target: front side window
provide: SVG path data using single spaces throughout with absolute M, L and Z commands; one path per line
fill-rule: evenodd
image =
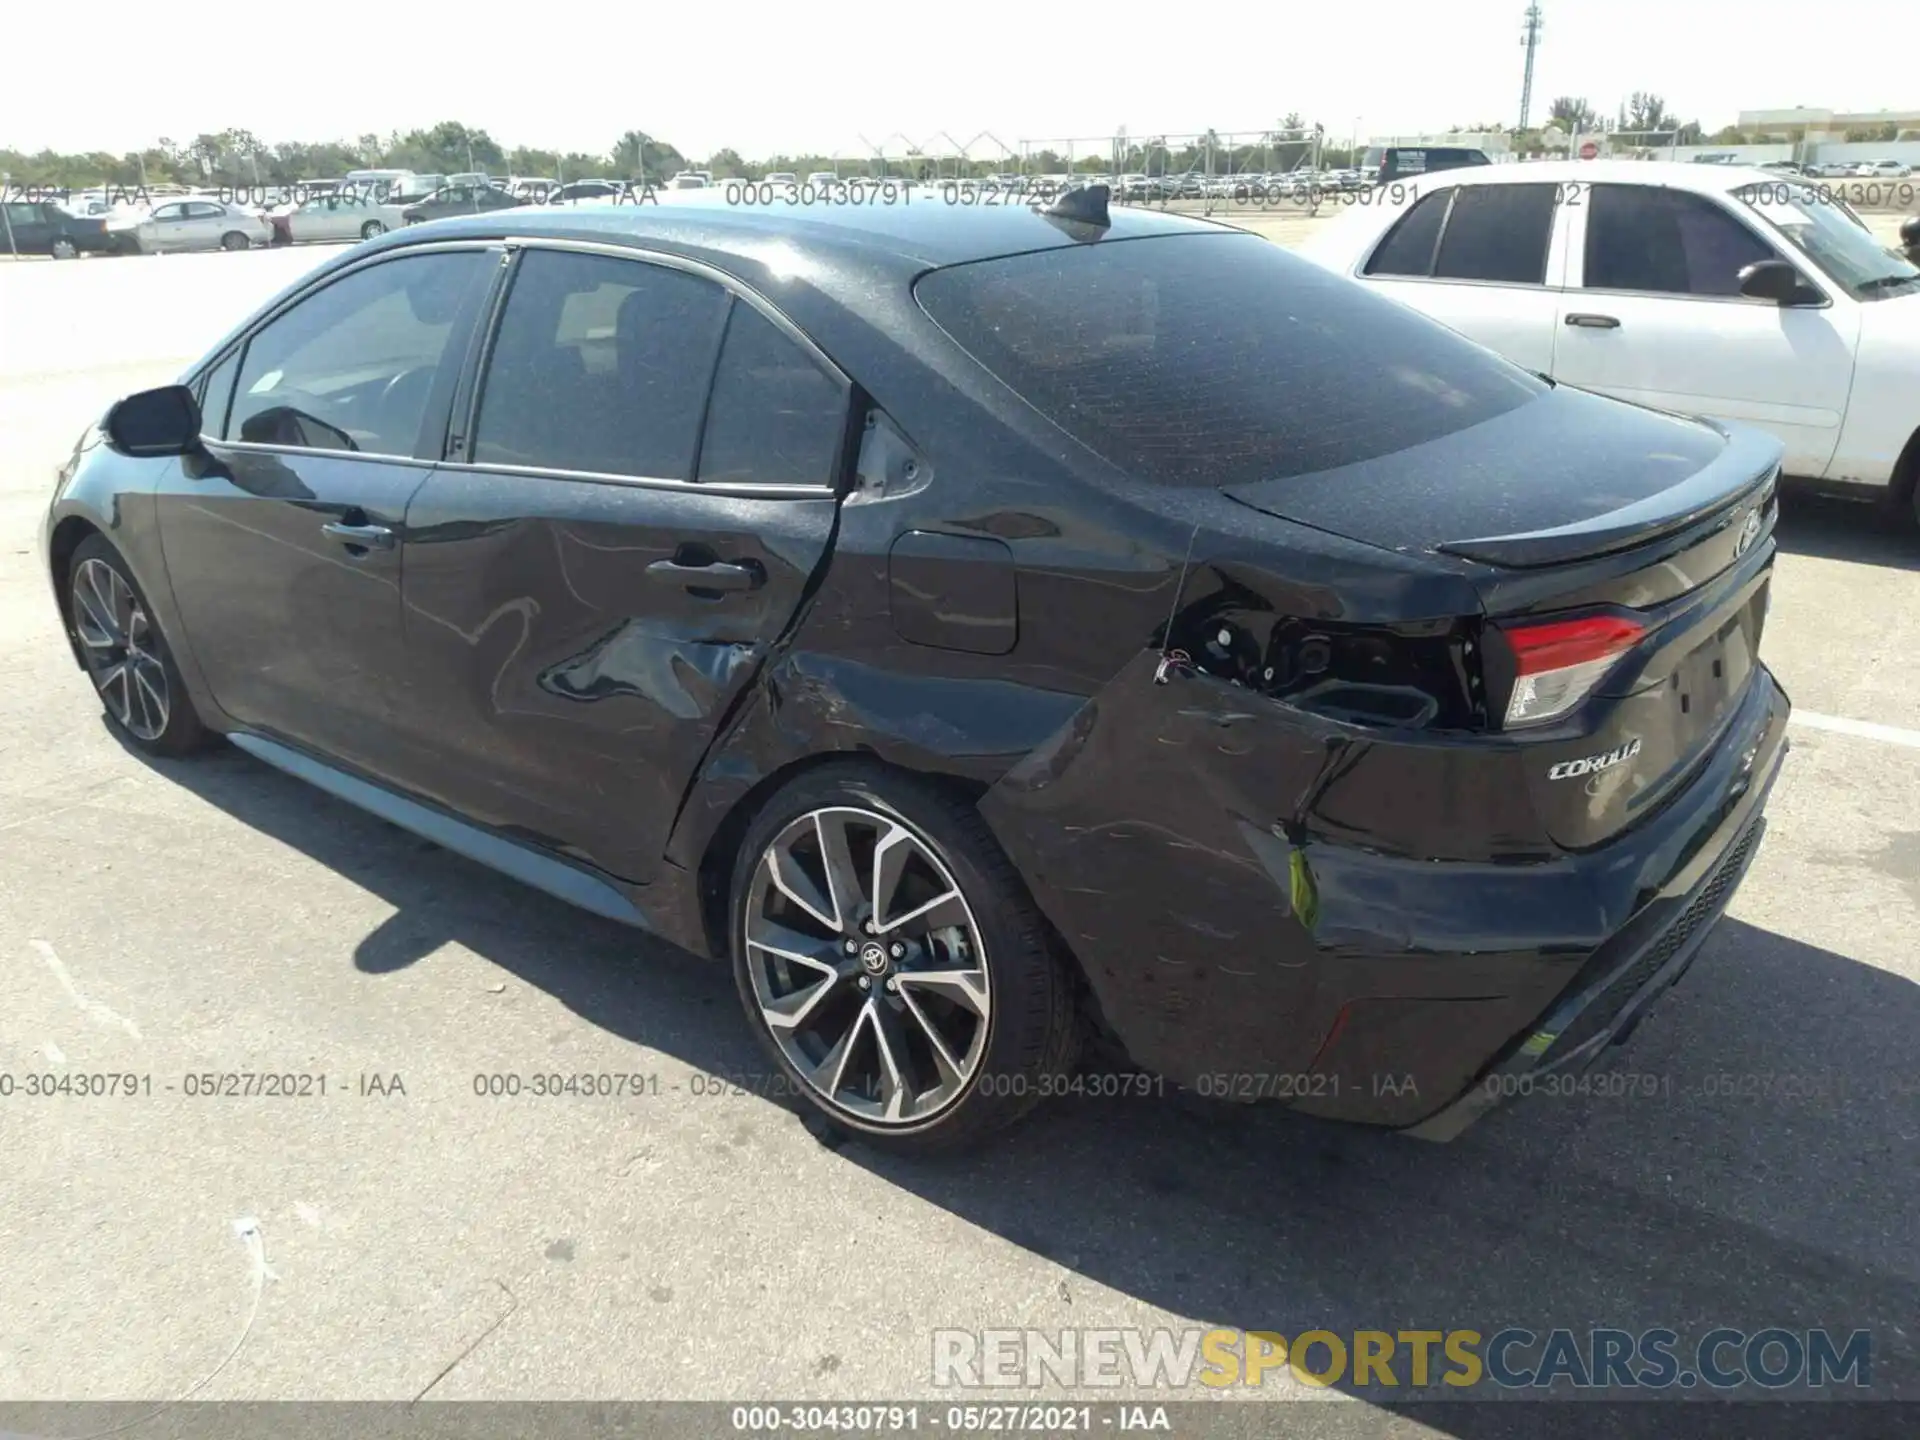
M 1645 185 L 1595 184 L 1588 193 L 1583 287 L 1588 288 L 1691 296 L 1736 297 L 1740 294 L 1739 272 L 1751 263 L 1778 258 L 1775 250 L 1732 214 L 1704 197 L 1688 192 Z
M 691 480 L 706 398 L 731 298 L 720 286 L 682 271 L 637 260 L 534 248 L 523 255 L 509 293 L 482 387 L 470 458 L 473 462 L 636 477 Z
M 306 298 L 256 332 L 248 344 L 224 438 L 246 442 L 406 456 L 414 455 L 440 366 L 459 361 L 453 344 L 466 333 L 466 307 L 494 261 L 480 250 L 406 256 L 354 271 Z

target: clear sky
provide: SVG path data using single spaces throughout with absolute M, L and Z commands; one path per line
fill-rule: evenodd
M 862 152 L 859 138 L 993 135 L 1015 148 L 1023 138 L 1262 130 L 1294 110 L 1340 139 L 1516 118 L 1523 66 L 1521 0 L 1393 0 L 1299 5 L 1228 0 L 1182 8 L 988 1 L 957 5 L 818 0 L 811 4 L 585 4 L 408 7 L 391 0 L 332 0 L 320 5 L 175 6 L 148 0 L 90 0 L 78 5 L 18 5 L 8 22 L 14 56 L 0 62 L 0 147 L 115 152 L 239 125 L 265 140 L 346 138 L 455 120 L 487 129 L 502 144 L 603 152 L 627 129 L 640 129 L 698 157 L 725 145 L 746 154 Z M 1578 94 L 1608 114 L 1634 89 L 1658 92 L 1678 115 L 1718 129 L 1742 110 L 1807 105 L 1846 110 L 1920 108 L 1920 30 L 1893 37 L 1888 23 L 1911 12 L 1890 0 L 1829 0 L 1815 8 L 1703 0 L 1543 0 L 1545 27 L 1535 75 L 1535 123 L 1556 94 Z

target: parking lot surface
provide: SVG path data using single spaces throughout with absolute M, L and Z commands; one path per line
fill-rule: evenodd
M 1920 1397 L 1920 962 L 1911 943 L 1920 902 L 1920 538 L 1857 506 L 1789 496 L 1765 650 L 1798 710 L 1759 861 L 1689 976 L 1604 1068 L 1660 1078 L 1656 1095 L 1533 1097 L 1446 1147 L 1169 1098 L 1059 1101 L 980 1156 L 915 1164 L 822 1144 L 756 1086 L 764 1070 L 724 971 L 514 885 L 229 751 L 186 764 L 144 762 L 114 742 L 64 644 L 32 543 L 58 460 L 83 425 L 116 395 L 166 381 L 261 300 L 334 251 L 317 249 L 0 267 L 0 955 L 0 1071 L 148 1076 L 136 1096 L 0 1099 L 0 1396 L 15 1398 L 873 1398 L 932 1394 L 931 1335 L 936 1328 L 1230 1326 L 1276 1330 L 1724 1327 L 1871 1330 L 1875 1395 Z M 483 1097 L 484 1077 L 557 1071 L 654 1076 L 641 1099 Z M 326 1076 L 325 1096 L 189 1097 L 189 1078 L 213 1071 Z M 1290 217 L 1255 226 L 1286 244 L 1317 222 Z

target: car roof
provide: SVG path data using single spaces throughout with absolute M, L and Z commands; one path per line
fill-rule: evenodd
M 758 267 L 771 241 L 814 252 L 824 261 L 893 259 L 923 269 L 1082 243 L 1084 229 L 1041 215 L 1029 207 L 946 204 L 940 196 L 905 202 L 837 205 L 821 200 L 763 207 L 729 204 L 721 187 L 703 191 L 666 192 L 646 203 L 518 209 L 446 219 L 395 233 L 389 244 L 456 238 L 554 237 L 684 251 L 722 262 L 727 256 Z M 1100 242 L 1179 234 L 1237 233 L 1236 228 L 1200 218 L 1115 206 Z
M 1450 184 L 1565 183 L 1576 182 L 1656 185 L 1708 193 L 1725 193 L 1747 184 L 1778 185 L 1778 178 L 1757 167 L 1668 161 L 1602 160 L 1585 161 L 1529 161 L 1433 172 L 1432 179 Z M 1410 183 L 1427 177 L 1412 175 L 1404 178 Z

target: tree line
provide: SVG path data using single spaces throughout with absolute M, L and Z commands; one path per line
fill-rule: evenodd
M 1321 165 L 1340 168 L 1359 160 L 1347 146 L 1325 143 L 1291 114 L 1274 130 L 1253 138 L 1234 136 L 1231 144 L 1210 131 L 1197 138 L 1140 137 L 1113 151 L 1068 156 L 1050 149 L 973 158 L 913 153 L 885 157 L 803 154 L 748 160 L 729 147 L 716 151 L 698 165 L 672 144 L 640 131 L 627 131 L 603 154 L 504 146 L 484 130 L 449 120 L 427 129 L 322 142 L 263 142 L 247 129 L 230 129 L 180 142 L 164 137 L 149 146 L 122 154 L 0 151 L 0 169 L 15 186 L 71 187 L 180 185 L 198 187 L 285 185 L 339 177 L 358 169 L 404 169 L 427 175 L 469 172 L 562 179 L 603 177 L 658 185 L 684 169 L 707 169 L 718 179 L 757 180 L 779 172 L 966 178 L 1020 170 L 1030 173 L 1109 172 L 1167 174 L 1228 174 L 1292 169 L 1311 160 L 1317 138 Z

